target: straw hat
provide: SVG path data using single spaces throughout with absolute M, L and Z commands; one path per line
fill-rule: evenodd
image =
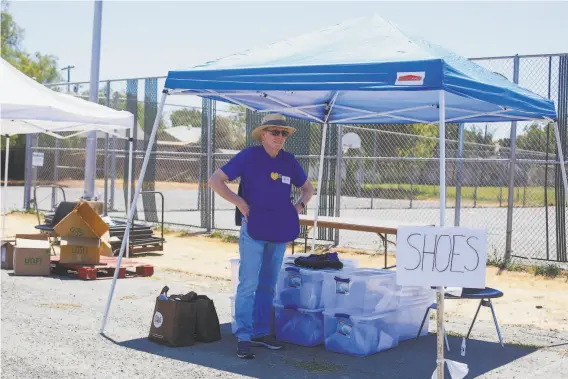
M 275 127 L 284 128 L 290 132 L 289 136 L 295 133 L 296 129 L 287 125 L 287 122 L 285 116 L 278 114 L 268 114 L 262 119 L 262 123 L 252 131 L 252 138 L 257 141 L 261 142 L 261 132 L 266 128 L 271 127 Z

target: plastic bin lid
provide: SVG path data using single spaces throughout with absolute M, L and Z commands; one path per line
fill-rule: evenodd
M 376 278 L 380 277 L 391 280 L 395 280 L 396 273 L 392 271 L 388 270 L 375 269 L 369 268 L 359 268 L 357 269 L 353 269 L 342 272 L 345 275 L 351 277 L 372 278 Z
M 395 316 L 398 310 L 391 310 L 383 312 L 378 312 L 370 311 L 364 312 L 359 310 L 345 309 L 327 309 L 322 312 L 325 316 L 337 318 L 345 318 L 350 319 L 354 321 L 372 321 L 391 316 Z
M 324 308 L 312 309 L 308 309 L 300 308 L 293 306 L 286 306 L 276 301 L 273 304 L 274 307 L 280 309 L 286 309 L 295 310 L 304 313 L 319 313 L 324 311 Z
M 314 269 L 298 266 L 292 263 L 287 263 L 282 266 L 281 271 L 287 273 L 297 273 L 303 276 L 305 280 L 312 281 L 322 281 L 324 277 L 324 274 L 332 273 L 336 274 L 342 272 L 342 270 L 324 269 Z

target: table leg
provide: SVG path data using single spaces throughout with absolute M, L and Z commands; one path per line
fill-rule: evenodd
M 384 269 L 386 269 L 388 265 L 387 260 L 387 245 L 388 243 L 387 238 L 387 234 L 384 235 L 380 233 L 377 233 L 377 234 L 381 239 L 383 243 L 384 251 Z
M 307 227 L 304 236 L 305 240 L 304 253 L 307 253 L 307 245 L 308 237 L 309 233 L 313 227 Z M 315 231 L 314 232 L 315 234 Z

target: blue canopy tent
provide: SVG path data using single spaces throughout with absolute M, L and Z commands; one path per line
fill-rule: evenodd
M 377 16 L 347 22 L 298 37 L 202 64 L 187 70 L 169 71 L 128 219 L 127 234 L 132 221 L 133 209 L 138 197 L 164 103 L 167 95 L 193 95 L 243 106 L 255 112 L 277 112 L 290 116 L 323 124 L 319 177 L 321 183 L 327 129 L 329 124 L 435 123 L 440 125 L 440 225 L 444 226 L 445 204 L 445 122 L 494 122 L 528 120 L 556 121 L 556 113 L 554 103 L 516 85 L 502 77 L 444 49 L 417 38 L 411 38 L 394 25 Z M 112 288 L 101 331 L 103 331 L 112 295 Z M 316 226 L 321 190 L 316 198 Z M 121 258 L 125 248 L 124 243 L 119 254 Z M 564 182 L 566 188 L 565 170 L 563 166 Z

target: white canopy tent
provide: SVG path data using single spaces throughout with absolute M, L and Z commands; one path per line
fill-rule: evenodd
M 189 69 L 169 72 L 129 213 L 125 237 L 129 234 L 136 202 L 139 195 L 166 96 L 187 94 L 243 106 L 254 112 L 275 112 L 323 124 L 318 184 L 322 182 L 322 171 L 328 125 L 353 124 L 407 123 L 439 124 L 440 148 L 440 226 L 444 226 L 445 214 L 445 122 L 495 122 L 529 120 L 554 121 L 565 189 L 568 195 L 567 183 L 554 103 L 535 94 L 479 66 L 440 47 L 419 39 L 409 37 L 398 28 L 377 16 L 348 22 L 268 46 L 212 61 Z M 443 377 L 443 317 L 438 317 L 438 366 Z M 101 327 L 103 333 L 111 303 L 117 275 L 115 271 Z M 444 289 L 440 288 L 438 294 L 438 312 L 443 316 Z M 317 230 L 320 191 L 317 192 L 315 221 L 313 231 Z M 119 263 L 125 249 L 124 241 L 119 256 Z
M 134 126 L 134 116 L 129 112 L 116 110 L 66 94 L 53 91 L 24 74 L 2 59 L 1 64 L 0 105 L 0 134 L 6 137 L 6 143 L 4 185 L 2 200 L 2 226 L 0 238 L 4 236 L 6 210 L 6 204 L 9 158 L 9 136 L 24 134 L 43 133 L 59 139 L 65 139 L 91 131 L 98 131 L 121 137 L 119 132 L 123 130 L 131 130 Z M 130 138 L 129 151 L 129 183 L 131 182 L 132 168 L 132 138 Z M 130 199 L 130 185 L 127 191 Z

